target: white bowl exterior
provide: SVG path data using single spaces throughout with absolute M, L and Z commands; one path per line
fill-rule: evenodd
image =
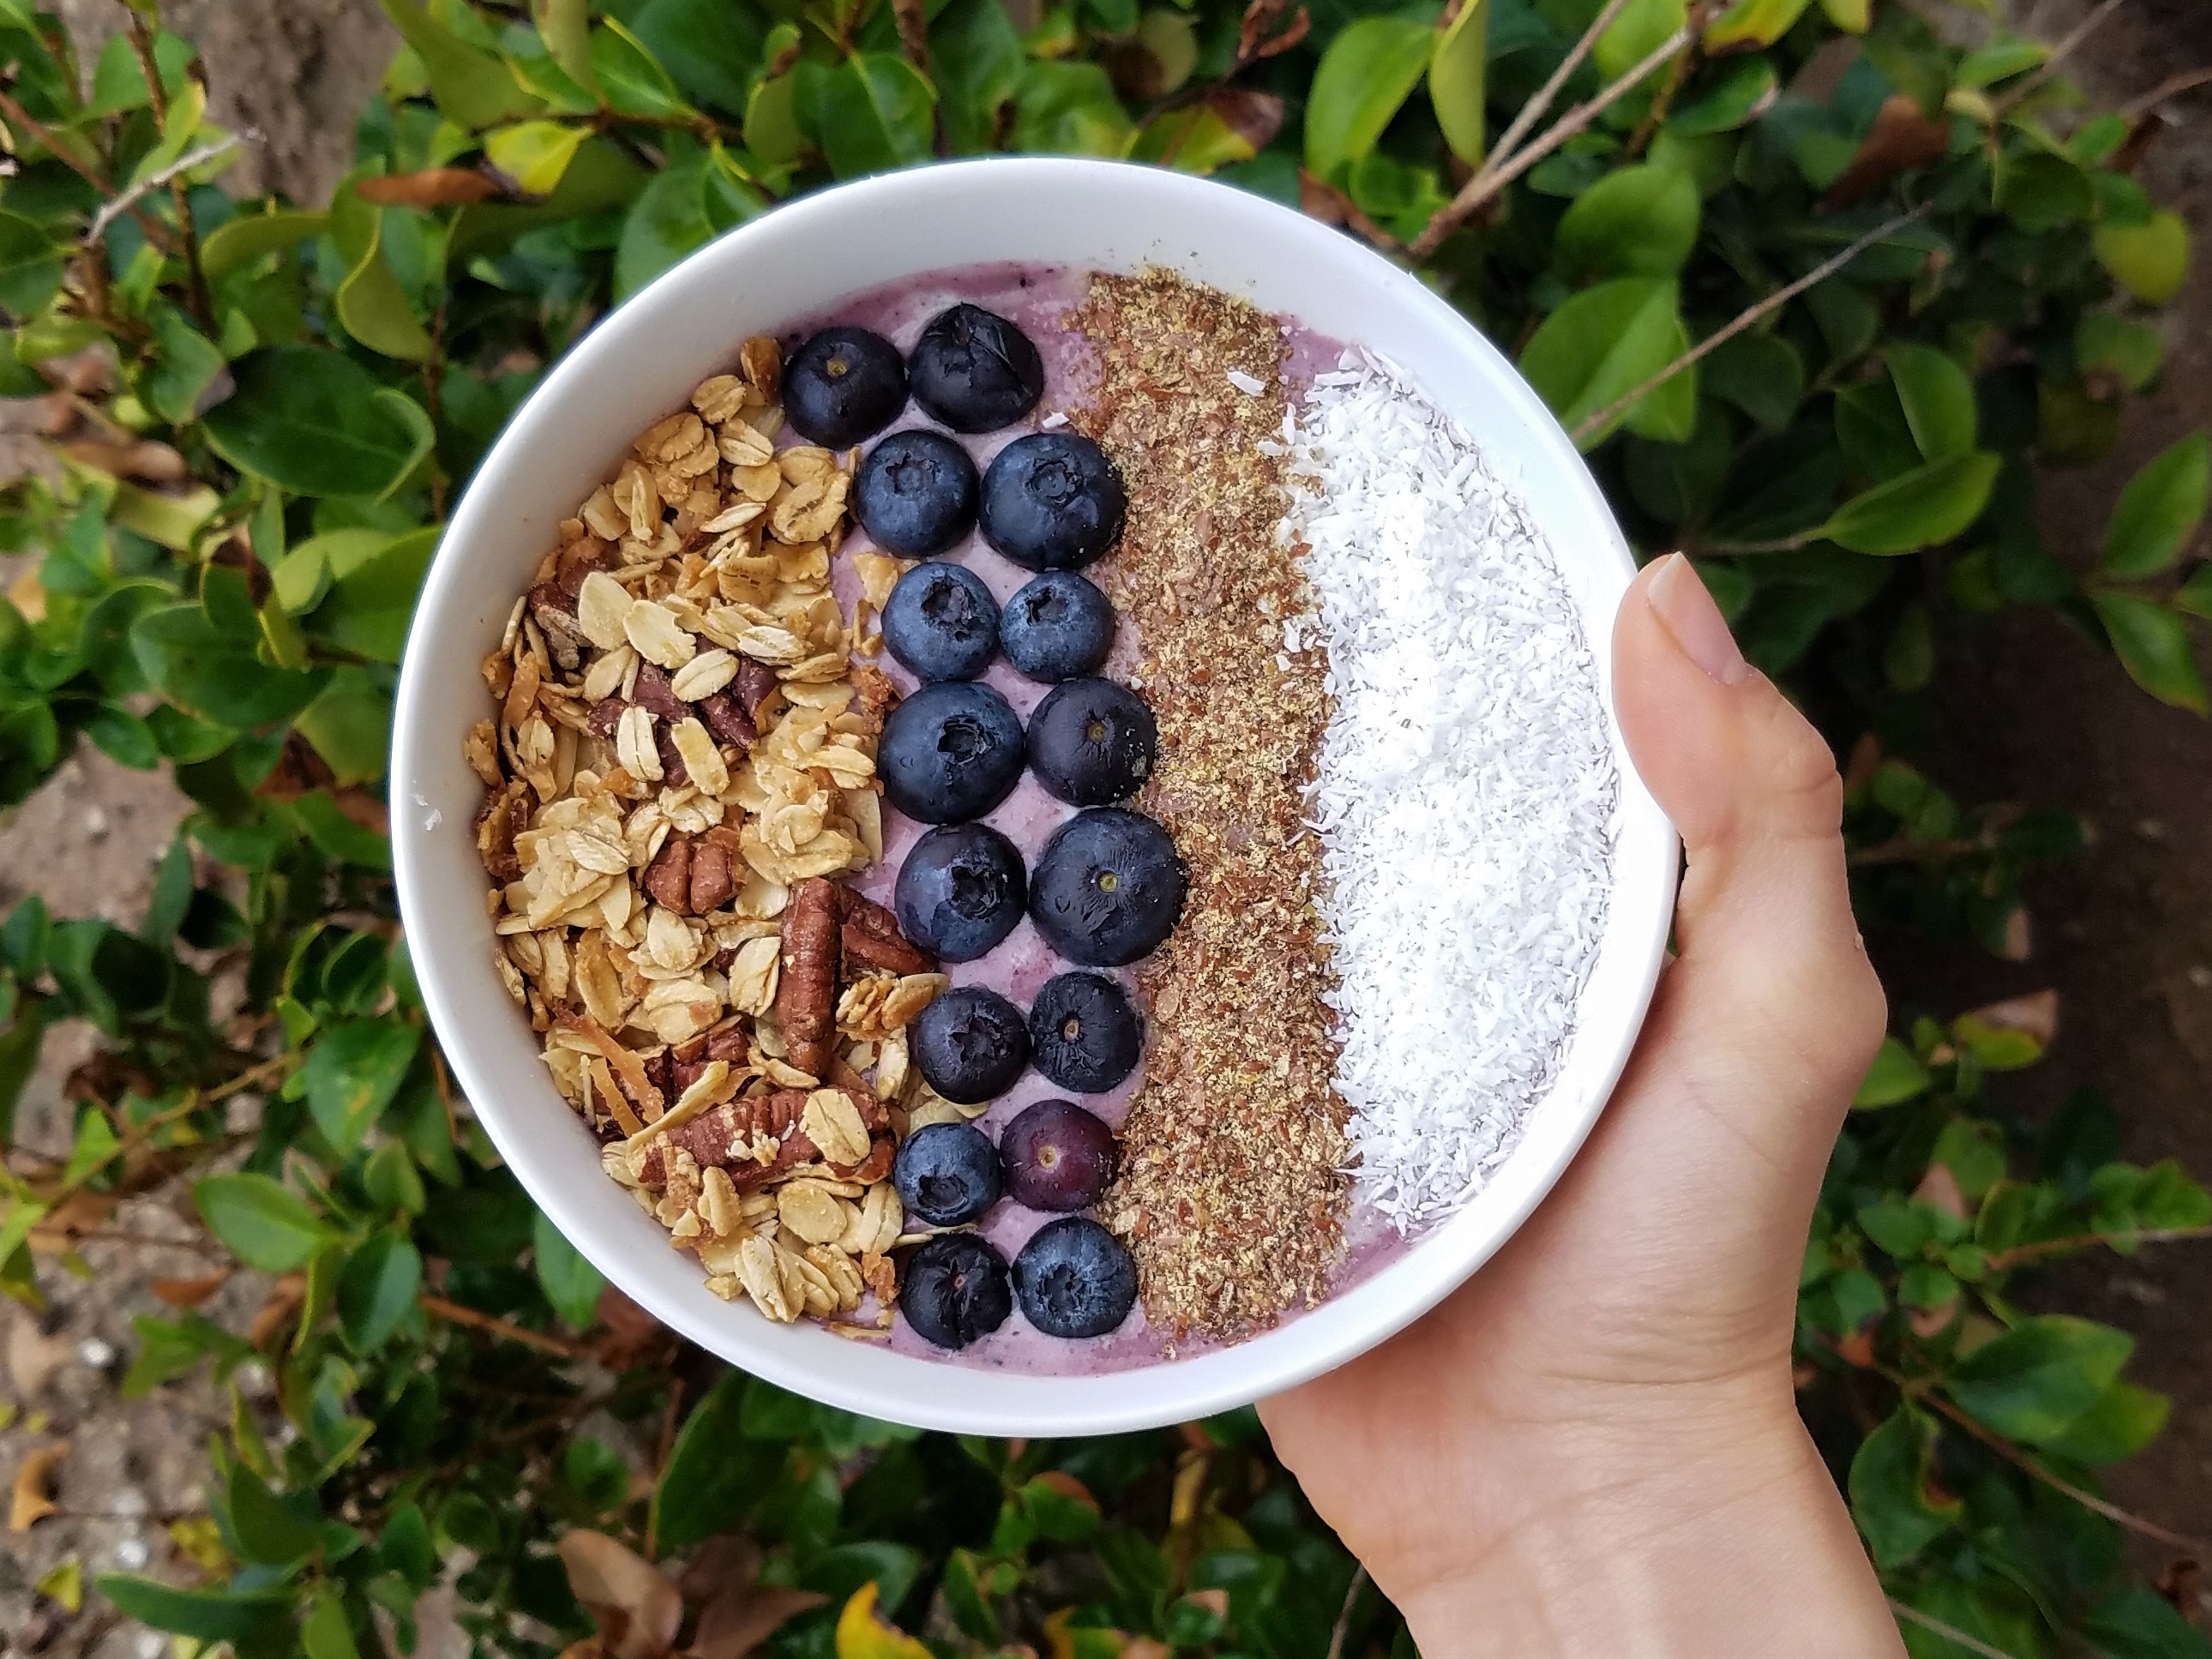
M 785 205 L 693 254 L 605 319 L 553 368 L 490 451 L 454 515 L 420 600 L 400 678 L 392 775 L 392 833 L 402 917 L 426 1004 L 461 1086 L 508 1164 L 556 1224 L 615 1284 L 669 1327 L 744 1369 L 800 1395 L 881 1419 L 957 1432 L 1047 1437 L 1120 1431 L 1190 1419 L 1249 1402 L 1319 1374 L 1387 1338 L 1435 1305 L 1493 1253 L 1541 1200 L 1587 1134 L 1620 1073 L 1656 982 L 1670 921 L 1678 854 L 1675 836 L 1614 735 L 1620 781 L 1613 884 L 1605 933 L 1560 1076 L 1498 1175 L 1473 1200 L 1388 1266 L 1323 1305 L 1255 1338 L 1171 1363 L 1095 1376 L 1036 1376 L 939 1363 L 840 1338 L 809 1323 L 780 1327 L 707 1291 L 698 1266 L 599 1169 L 594 1140 L 550 1085 L 536 1040 L 500 986 L 471 823 L 483 791 L 462 759 L 464 734 L 489 707 L 477 668 L 564 518 L 613 467 L 635 436 L 732 361 L 737 345 L 867 289 L 927 270 L 1008 260 L 1119 271 L 1158 264 L 1396 360 L 1477 441 L 1493 474 L 1527 501 L 1572 590 L 1612 707 L 1611 625 L 1634 561 L 1589 472 L 1549 411 L 1492 345 L 1418 280 L 1342 234 L 1263 198 L 1184 174 L 1091 160 L 1011 158 L 939 165 L 856 182 Z

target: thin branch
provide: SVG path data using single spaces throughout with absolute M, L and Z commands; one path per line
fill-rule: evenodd
M 1931 214 L 1935 204 L 1928 203 L 1893 219 L 1862 237 L 1809 272 L 1753 306 L 1625 396 L 1583 420 L 1571 435 L 1578 442 L 1591 433 L 1601 430 L 1663 384 L 1759 320 L 1842 269 L 1875 244 Z M 1731 551 L 1790 550 L 1787 544 L 1778 544 L 1770 550 L 1750 544 Z
M 1550 107 L 1563 87 L 1627 5 L 1629 0 L 1609 0 L 1549 79 L 1516 115 L 1492 150 L 1478 173 L 1492 172 L 1510 160 L 1515 149 Z
M 2105 0 L 2059 42 L 2044 64 L 1994 105 L 1996 114 L 2001 115 L 2013 108 L 2051 80 L 2065 60 L 2081 46 L 2118 9 L 2126 0 Z
M 15 128 L 40 144 L 91 185 L 104 198 L 112 194 L 112 187 L 99 170 L 83 162 L 62 144 L 58 137 L 4 88 L 0 88 L 0 111 Z M 168 253 L 176 251 L 167 227 L 143 210 L 133 209 L 133 216 L 155 246 Z
M 1691 40 L 1697 28 L 1696 18 L 1672 33 L 1651 52 L 1590 100 L 1574 108 L 1540 138 L 1489 173 L 1478 173 L 1431 221 L 1407 250 L 1415 264 L 1424 260 L 1474 213 L 1632 91 Z
M 2177 96 L 2202 86 L 2212 85 L 2212 64 L 2175 75 L 2147 93 L 2126 104 L 2118 112 L 2130 123 L 2148 113 L 2158 106 Z
M 418 1297 L 418 1304 L 429 1314 L 449 1322 L 489 1333 L 564 1358 L 579 1358 L 581 1351 L 565 1341 L 433 1295 L 425 1294 Z
M 1995 850 L 1992 842 L 1982 837 L 1931 842 L 1902 837 L 1872 847 L 1855 849 L 1847 854 L 1847 866 L 1862 867 L 1966 856 Z
M 1341 1659 L 1352 1615 L 1358 1595 L 1368 1582 L 1368 1575 L 1364 1565 L 1357 1564 L 1333 1629 L 1326 1659 Z
M 2015 1659 L 2015 1656 L 1986 1643 L 1945 1622 L 1919 1611 L 1893 1597 L 1889 1599 L 1889 1606 L 1896 1615 L 1927 1630 L 1985 1659 Z
M 144 180 L 129 187 L 101 207 L 86 234 L 87 241 L 98 241 L 115 218 L 131 208 L 144 194 L 175 181 L 195 167 L 240 148 L 246 140 L 240 135 L 234 135 L 191 151 Z
M 202 261 L 195 215 L 185 182 L 173 170 L 167 181 L 179 225 L 193 314 L 204 330 L 211 335 L 216 331 L 211 297 Z M 156 125 L 166 131 L 170 107 L 155 52 L 154 37 L 141 13 L 134 8 L 128 12 L 128 27 L 131 43 L 148 86 L 152 111 Z
M 2007 1441 L 1981 1426 L 1948 1401 L 1931 1391 L 1921 1393 L 1918 1398 L 2006 1461 L 2081 1505 L 2128 1529 L 2201 1558 L 2212 1551 L 2212 1541 L 2178 1533 L 2112 1504 L 2059 1478 Z
M 298 1061 L 299 1054 L 287 1053 L 258 1063 L 201 1096 L 198 1105 L 210 1104 L 235 1093 L 250 1091 L 264 1083 L 282 1076 Z
M 1646 113 L 1633 130 L 1626 151 L 1632 159 L 1641 157 L 1662 125 L 1698 63 L 1697 42 L 1693 40 L 1686 43 L 1674 58 L 1668 75 Z
M 2197 1240 L 2212 1237 L 2212 1225 L 2155 1229 L 2134 1229 L 2084 1234 L 2024 1243 L 1988 1255 L 1985 1266 L 1992 1272 L 2008 1270 L 2025 1261 L 2070 1250 L 2119 1243 L 2149 1243 Z

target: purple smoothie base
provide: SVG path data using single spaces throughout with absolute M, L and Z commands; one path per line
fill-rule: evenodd
M 953 434 L 982 470 L 1005 445 L 1090 402 L 1098 380 L 1095 348 L 1065 322 L 1085 295 L 1089 274 L 1059 267 L 996 264 L 928 273 L 859 295 L 790 331 L 787 348 L 831 322 L 872 329 L 908 352 L 929 319 L 957 301 L 976 304 L 1011 319 L 1036 343 L 1045 367 L 1045 391 L 1036 408 L 1019 424 L 981 435 Z M 895 1320 L 890 1346 L 897 1352 L 969 1366 L 1041 1375 L 1098 1375 L 1170 1363 L 1161 1334 L 1148 1327 L 1141 1302 L 1119 1329 L 1102 1338 L 1074 1340 L 1048 1336 L 1026 1322 L 1018 1301 L 1000 1329 L 958 1352 L 941 1349 L 921 1339 L 901 1316 Z M 951 983 L 996 989 L 1025 1011 L 1047 979 L 1073 966 L 1056 957 L 1025 916 L 1006 940 L 977 961 L 945 966 Z M 981 820 L 1010 837 L 1032 866 L 1051 834 L 1078 810 L 1049 795 L 1026 770 L 1011 796 Z M 1333 1295 L 1364 1280 L 1401 1254 L 1405 1244 L 1386 1224 L 1356 1210 L 1346 1220 L 1348 1251 L 1332 1284 Z M 865 896 L 889 906 L 903 856 L 927 827 L 884 807 L 884 857 L 850 884 Z M 976 574 L 1002 605 L 1034 574 L 994 551 L 973 532 L 942 557 Z M 1010 1263 L 1033 1232 L 1056 1217 L 1005 1200 L 976 1225 Z M 1340 344 L 1287 321 L 1285 374 L 1296 387 L 1338 363 Z M 1031 1068 L 975 1121 L 994 1139 L 1018 1111 L 1039 1099 L 1071 1097 Z M 1002 694 L 1024 722 L 1051 687 L 1022 677 L 1000 656 L 981 679 Z M 861 594 L 852 557 L 875 546 L 856 526 L 833 562 L 833 588 L 849 615 Z M 1133 622 L 1117 612 L 1117 637 L 1102 674 L 1127 684 L 1138 668 L 1141 644 Z M 1110 1094 L 1073 1097 L 1118 1130 L 1144 1078 L 1143 1066 Z M 876 664 L 905 695 L 921 682 L 884 651 Z M 943 428 L 911 403 L 890 429 Z M 1173 1358 L 1188 1358 L 1218 1344 L 1185 1337 Z M 1134 994 L 1135 975 L 1126 969 L 1110 971 Z

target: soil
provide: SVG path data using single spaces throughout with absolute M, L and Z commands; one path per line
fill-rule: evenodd
M 2175 1158 L 2201 1179 L 2212 1174 L 2212 725 L 2156 704 L 2127 682 L 2116 664 L 2049 615 L 2019 613 L 1950 629 L 1929 746 L 1915 758 L 1963 799 L 2017 799 L 2071 807 L 2097 826 L 2099 844 L 2035 890 L 2037 946 L 2024 963 L 1893 939 L 1875 941 L 1898 1006 L 1946 1014 L 1998 997 L 2054 985 L 2066 1012 L 2049 1060 L 2020 1080 L 2031 1103 L 2047 1105 L 2085 1082 L 2106 1091 L 2124 1119 L 2130 1158 Z M 46 1569 L 74 1559 L 86 1572 L 178 1565 L 164 1520 L 202 1506 L 204 1436 L 228 1417 L 228 1399 L 200 1381 L 125 1402 L 116 1388 L 134 1344 L 130 1317 L 167 1311 L 147 1287 L 154 1279 L 198 1276 L 215 1264 L 191 1247 L 94 1243 L 87 1281 L 49 1272 L 54 1305 L 44 1317 L 0 1311 L 0 1413 L 20 1412 L 0 1433 L 0 1480 L 37 1449 L 68 1440 L 56 1495 L 63 1510 L 0 1552 L 0 1634 L 9 1653 L 161 1659 L 167 1639 L 86 1613 L 71 1620 L 30 1590 Z M 319 203 L 346 167 L 357 109 L 388 62 L 393 39 L 374 0 L 168 0 L 165 20 L 202 49 L 217 120 L 260 134 L 226 183 Z M 2108 1472 L 2113 1499 L 2185 1533 L 2212 1533 L 2212 1326 L 2206 1316 L 2207 1245 L 2182 1245 L 2131 1259 L 2095 1258 L 2049 1276 L 2039 1297 L 2130 1328 L 2141 1342 L 2133 1375 L 2177 1397 L 2172 1425 L 2153 1454 Z M 0 827 L 0 910 L 36 890 L 59 912 L 134 921 L 185 805 L 160 774 L 127 772 L 88 749 Z M 2212 422 L 2212 246 L 2203 246 L 2186 292 L 2166 315 L 2167 370 L 2157 393 L 2136 404 L 2112 455 L 2096 467 L 2049 476 L 2042 484 L 2045 536 L 2056 550 L 2087 568 L 2118 489 L 2142 462 L 2187 431 Z M 2075 71 L 2101 104 L 2122 102 L 2212 57 L 2212 15 L 2199 0 L 2132 0 L 2075 57 Z M 2167 129 L 2139 171 L 2145 186 L 2199 228 L 2212 227 L 2212 89 L 2170 103 Z M 86 1032 L 54 1032 L 20 1118 L 22 1143 L 48 1152 L 67 1145 L 59 1080 L 88 1051 Z M 136 1200 L 108 1224 L 149 1238 L 188 1240 L 197 1232 L 179 1192 Z M 2058 39 L 2091 10 L 2091 0 L 2016 0 L 2002 8 L 2023 32 Z M 119 0 L 58 0 L 78 39 L 91 45 L 123 20 Z M 240 1274 L 204 1310 L 234 1326 L 261 1304 L 266 1282 Z M 452 1652 L 458 1632 L 431 1621 L 422 1651 Z M 266 1391 L 265 1379 L 248 1370 L 248 1396 Z

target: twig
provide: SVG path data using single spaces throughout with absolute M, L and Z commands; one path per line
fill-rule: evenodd
M 68 1232 L 65 1242 L 72 1247 L 87 1243 L 102 1243 L 144 1248 L 179 1250 L 212 1259 L 228 1254 L 199 1239 L 164 1237 L 118 1229 L 97 1228 Z
M 1667 117 L 1698 61 L 1697 43 L 1686 42 L 1674 59 L 1667 76 L 1645 114 L 1634 129 L 1626 149 L 1629 157 L 1640 159 Z
M 2051 80 L 2065 59 L 2075 52 L 2124 3 L 2124 0 L 2105 0 L 2059 42 L 2044 64 L 1994 105 L 1996 112 L 2001 115 L 2013 108 Z
M 580 1358 L 580 1351 L 565 1341 L 456 1304 L 438 1296 L 426 1294 L 418 1297 L 418 1304 L 428 1313 L 449 1322 L 481 1330 L 564 1358 Z
M 2182 94 L 2212 82 L 2212 64 L 2177 74 L 2124 106 L 2117 113 L 2131 122 L 2148 113 L 2158 106 Z
M 245 141 L 240 135 L 232 135 L 218 142 L 191 150 L 146 179 L 131 186 L 102 206 L 87 233 L 87 241 L 98 241 L 115 217 L 130 209 L 139 198 L 154 189 L 168 185 L 193 168 L 240 148 Z
M 434 447 L 442 428 L 442 392 L 444 340 L 447 318 L 447 300 L 442 293 L 433 312 L 428 331 L 431 349 L 423 367 L 425 406 L 434 433 Z M 443 522 L 447 508 L 447 483 L 434 455 L 430 484 L 433 521 Z
M 1477 173 L 1409 246 L 1409 255 L 1416 264 L 1425 259 L 1473 214 L 1565 142 L 1587 128 L 1595 119 L 1631 92 L 1692 37 L 1697 25 L 1693 22 L 1674 31 L 1650 53 L 1590 100 L 1573 109 L 1539 139 L 1489 173 Z
M 1549 108 L 1563 87 L 1627 4 L 1629 0 L 1609 0 L 1548 80 L 1516 116 L 1492 150 L 1476 177 L 1492 172 L 1511 158 L 1514 150 Z
M 1753 306 L 1630 392 L 1583 420 L 1571 434 L 1577 442 L 1592 432 L 1601 430 L 1656 389 L 1767 315 L 1839 270 L 1875 244 L 1931 214 L 1934 204 L 1930 202 L 1896 217 L 1863 236 L 1802 276 Z M 1729 550 L 1740 552 L 1790 550 L 1779 543 L 1771 549 L 1749 544 Z
M 2200 1557 L 2212 1551 L 2212 1541 L 2175 1532 L 2098 1497 L 2059 1478 L 2009 1443 L 1985 1429 L 1940 1395 L 1923 1391 L 1920 1399 L 2003 1459 L 2075 1502 L 2130 1530 Z
M 2014 1656 L 1983 1641 L 1945 1622 L 1919 1611 L 1893 1597 L 1889 1599 L 1889 1605 L 1895 1614 L 1986 1659 L 2015 1659 Z
M 1364 1565 L 1355 1564 L 1355 1570 L 1334 1626 L 1326 1659 L 1341 1659 L 1351 1619 L 1358 1597 L 1368 1581 L 1368 1575 Z
M 263 1083 L 283 1075 L 296 1062 L 298 1055 L 286 1053 L 260 1062 L 201 1096 L 198 1103 L 201 1105 L 211 1104 L 234 1093 L 250 1091 Z
M 1847 854 L 1847 866 L 1863 867 L 1965 856 L 1994 850 L 1991 842 L 1981 837 L 1929 842 L 1902 837 L 1872 847 L 1855 849 Z
M 2156 1229 L 2134 1229 L 2084 1234 L 2024 1243 L 1990 1255 L 1984 1261 L 1989 1271 L 2003 1271 L 2041 1256 L 2100 1245 L 2112 1246 L 2118 1243 L 2149 1243 L 2197 1240 L 2212 1237 L 2212 1225 Z
M 28 136 L 88 183 L 104 198 L 112 194 L 112 187 L 100 171 L 82 161 L 60 143 L 54 135 L 5 89 L 0 88 L 0 112 L 21 132 Z M 132 216 L 155 245 L 167 253 L 176 250 L 167 227 L 143 209 L 132 209 Z
M 167 181 L 173 208 L 177 216 L 193 313 L 204 329 L 211 335 L 216 331 L 212 302 L 202 261 L 195 215 L 187 189 L 181 178 L 173 172 Z M 131 43 L 148 86 L 152 111 L 156 125 L 165 130 L 170 107 L 155 55 L 153 36 L 142 14 L 134 7 L 128 11 L 128 25 Z

